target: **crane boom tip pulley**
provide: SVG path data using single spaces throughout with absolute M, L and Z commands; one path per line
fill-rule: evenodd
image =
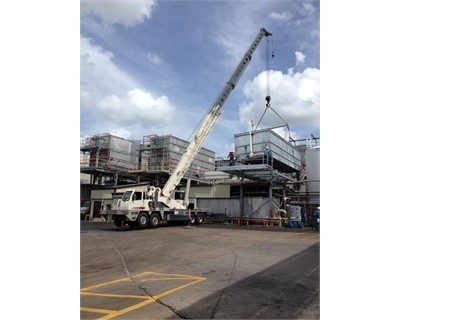
M 264 33 L 265 36 L 273 36 L 271 35 L 273 34 L 268 31 L 263 27 L 262 27 L 260 31 Z

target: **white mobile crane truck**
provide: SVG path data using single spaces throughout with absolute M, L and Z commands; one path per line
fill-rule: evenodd
M 175 190 L 186 173 L 221 114 L 221 109 L 231 92 L 235 87 L 241 76 L 251 61 L 252 55 L 263 38 L 273 35 L 262 27 L 257 36 L 227 83 L 205 117 L 199 128 L 176 167 L 168 179 L 163 189 L 152 186 L 147 186 L 147 192 L 130 189 L 125 191 L 122 197 L 117 203 L 117 209 L 111 210 L 105 210 L 107 214 L 111 215 L 115 225 L 121 227 L 127 224 L 141 229 L 149 227 L 154 228 L 158 227 L 161 221 L 171 222 L 177 220 L 183 220 L 198 224 L 204 220 L 206 212 L 188 207 L 188 197 L 190 180 L 188 180 L 185 192 L 185 198 L 183 201 L 174 199 Z

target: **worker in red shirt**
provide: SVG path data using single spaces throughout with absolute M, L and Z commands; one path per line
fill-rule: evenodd
M 230 161 L 229 164 L 229 166 L 231 166 L 235 165 L 235 153 L 232 151 L 230 151 L 228 157 Z

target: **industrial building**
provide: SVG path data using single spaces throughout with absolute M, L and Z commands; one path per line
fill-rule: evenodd
M 176 193 L 183 197 L 187 180 L 191 181 L 188 198 L 190 203 L 195 203 L 196 207 L 205 208 L 212 216 L 225 215 L 230 217 L 257 218 L 269 217 L 278 209 L 286 210 L 303 208 L 306 216 L 312 215 L 314 211 L 320 204 L 320 153 L 319 138 L 312 138 L 289 142 L 270 129 L 263 129 L 234 135 L 236 160 L 232 163 L 225 158 L 216 158 L 213 151 L 203 148 L 199 152 L 181 181 Z M 128 140 L 104 132 L 82 140 L 80 146 L 80 169 L 81 177 L 80 200 L 91 200 L 90 219 L 100 217 L 101 209 L 114 209 L 116 204 L 126 189 L 132 188 L 145 190 L 149 185 L 163 187 L 190 143 L 171 135 L 160 136 L 154 135 L 145 136 L 139 141 Z

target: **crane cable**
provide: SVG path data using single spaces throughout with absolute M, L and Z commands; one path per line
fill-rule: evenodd
M 269 94 L 270 88 L 270 60 L 269 56 L 270 56 L 269 52 L 272 50 L 271 56 L 273 60 L 275 56 L 275 53 L 273 49 L 273 39 L 272 35 L 270 36 L 271 40 L 271 45 L 270 47 L 269 41 L 269 37 L 266 37 L 266 97 L 267 103 L 266 108 L 259 122 L 259 124 L 268 107 L 270 107 L 269 103 L 270 99 L 270 92 Z M 200 119 L 197 125 L 193 130 L 189 137 L 188 136 L 188 141 L 190 141 L 192 136 L 203 121 L 203 119 Z M 207 113 L 204 117 L 204 118 L 208 115 L 208 111 Z M 258 123 L 256 128 L 257 130 L 258 125 Z
M 270 47 L 268 37 L 266 40 L 266 97 L 270 97 L 270 62 L 269 53 L 270 51 L 273 47 L 273 39 L 271 35 L 271 49 Z M 271 55 L 274 60 L 275 55 L 274 50 L 272 50 L 272 54 Z
M 266 107 L 262 115 L 255 128 L 256 131 L 258 127 L 266 112 L 269 108 L 284 122 L 287 127 L 289 139 L 291 136 L 289 126 L 287 122 L 271 107 L 270 102 L 271 98 L 270 93 L 270 75 L 271 71 L 270 66 L 270 55 L 273 59 L 275 58 L 275 54 L 273 41 L 273 37 L 271 35 L 271 47 L 270 45 L 268 37 L 266 40 L 266 95 L 265 99 L 267 103 L 266 102 Z M 270 54 L 271 51 L 271 55 Z
M 270 99 L 271 101 L 270 92 L 270 56 L 270 52 L 273 47 L 273 39 L 271 35 L 271 49 L 270 46 L 269 39 L 267 36 L 266 41 L 266 95 L 265 100 L 267 101 L 266 106 L 266 107 L 255 128 L 256 131 L 263 117 L 270 106 Z M 275 55 L 274 50 L 272 50 L 272 54 L 271 55 L 274 60 Z

